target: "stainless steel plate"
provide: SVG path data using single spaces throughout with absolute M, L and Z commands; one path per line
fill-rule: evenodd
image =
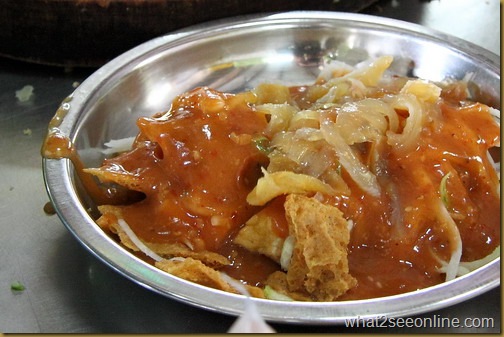
M 497 56 L 470 43 L 416 25 L 394 20 L 356 14 L 327 12 L 292 12 L 282 14 L 242 17 L 189 28 L 145 43 L 118 57 L 101 68 L 78 87 L 69 102 L 69 110 L 60 128 L 73 139 L 87 166 L 98 166 L 104 157 L 100 150 L 107 141 L 136 135 L 135 118 L 166 110 L 175 96 L 194 87 L 204 85 L 232 93 L 251 88 L 262 82 L 280 82 L 293 85 L 311 83 L 317 75 L 322 58 L 330 55 L 351 63 L 386 54 L 396 56 L 391 69 L 399 75 L 415 76 L 437 81 L 448 77 L 461 78 L 472 72 L 472 93 L 476 99 L 500 109 L 500 62 Z M 135 257 L 102 232 L 88 212 L 90 207 L 85 194 L 74 178 L 73 168 L 68 160 L 44 160 L 43 167 L 48 193 L 62 221 L 81 243 L 101 260 L 123 275 L 143 286 L 161 294 L 200 307 L 227 314 L 240 314 L 244 307 L 244 297 L 207 288 L 176 278 L 157 269 Z M 484 267 L 458 279 L 433 287 L 401 295 L 367 300 L 326 303 L 282 302 L 254 299 L 262 315 L 270 321 L 321 324 L 342 323 L 346 318 L 413 315 L 441 308 L 466 300 L 500 285 L 500 258 Z

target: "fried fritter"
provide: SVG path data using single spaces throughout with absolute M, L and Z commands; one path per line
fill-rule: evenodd
M 250 251 L 262 254 L 270 258 L 276 262 L 280 263 L 282 248 L 285 238 L 279 237 L 274 230 L 275 222 L 269 215 L 264 212 L 259 212 L 246 222 L 245 226 L 242 228 L 234 239 L 234 242 Z
M 285 204 L 286 217 L 289 224 L 289 232 L 295 239 L 294 247 L 289 266 L 284 281 L 281 275 L 273 275 L 268 282 L 272 287 L 294 298 L 301 299 L 306 293 L 306 300 L 327 301 L 333 301 L 356 285 L 356 280 L 349 274 L 347 248 L 350 236 L 347 222 L 338 208 L 324 204 L 314 198 L 301 195 L 292 194 L 287 197 Z

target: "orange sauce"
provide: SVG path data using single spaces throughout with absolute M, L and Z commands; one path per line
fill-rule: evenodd
M 119 186 L 114 188 L 107 188 L 99 184 L 93 176 L 84 171 L 85 166 L 77 152 L 71 139 L 60 130 L 60 126 L 64 119 L 70 107 L 72 96 L 68 96 L 63 101 L 48 125 L 48 129 L 41 148 L 41 157 L 48 159 L 69 159 L 74 166 L 77 175 L 82 183 L 85 187 L 87 192 L 96 204 L 120 204 L 128 202 L 132 194 L 131 192 Z M 48 214 L 55 212 L 48 206 L 43 206 Z
M 429 200 L 439 199 L 439 186 L 444 176 L 452 172 L 446 186 L 449 203 L 446 208 L 452 214 L 463 241 L 462 261 L 471 261 L 486 256 L 500 244 L 500 197 L 497 192 L 498 178 L 487 158 L 487 152 L 501 132 L 479 103 L 461 107 L 448 97 L 440 106 L 441 117 L 424 127 L 416 150 L 403 155 L 387 147 L 380 155 L 385 170 L 376 176 L 384 191 L 379 198 L 370 196 L 358 188 L 343 171 L 343 176 L 352 191 L 352 195 L 327 198 L 326 202 L 336 205 L 354 223 L 348 248 L 350 273 L 358 280 L 358 285 L 343 296 L 342 300 L 373 298 L 416 290 L 443 282 L 445 276 L 436 271 L 439 259 L 448 260 L 453 246 L 445 223 L 436 216 L 437 210 Z M 132 174 L 138 182 L 134 189 L 145 196 L 141 201 L 121 206 L 125 220 L 139 237 L 150 242 L 181 242 L 199 250 L 216 251 L 230 258 L 232 264 L 223 270 L 251 285 L 261 285 L 270 273 L 280 268 L 266 257 L 248 252 L 232 243 L 232 239 L 241 226 L 258 211 L 267 212 L 275 221 L 275 233 L 282 238 L 288 236 L 288 228 L 283 211 L 283 197 L 277 198 L 263 208 L 248 206 L 246 199 L 260 175 L 259 167 L 267 165 L 267 158 L 254 145 L 252 139 L 263 132 L 267 124 L 265 117 L 255 112 L 244 96 L 227 94 L 201 87 L 177 98 L 167 115 L 153 118 L 140 118 L 137 123 L 140 131 L 132 151 L 104 161 L 104 170 L 118 170 Z M 53 126 L 53 132 L 46 140 L 43 152 L 47 158 L 58 149 L 58 155 L 70 157 L 79 169 L 82 165 L 77 159 L 71 143 L 57 132 L 57 126 Z M 106 193 L 87 176 L 80 174 L 97 203 L 109 203 L 115 196 Z M 304 105 L 308 103 L 306 87 L 291 88 L 293 98 Z
M 139 237 L 151 242 L 166 243 L 185 243 L 197 250 L 217 250 L 234 230 L 254 214 L 258 210 L 244 201 L 258 179 L 260 164 L 266 159 L 253 144 L 252 137 L 261 133 L 266 125 L 265 117 L 253 111 L 245 101 L 234 95 L 225 95 L 209 89 L 197 89 L 175 100 L 167 118 L 140 118 L 137 123 L 140 131 L 136 147 L 133 151 L 105 161 L 104 168 L 113 170 L 118 167 L 139 177 L 140 181 L 135 190 L 145 193 L 145 200 L 122 208 L 125 220 Z
M 462 241 L 462 261 L 472 261 L 490 254 L 500 243 L 500 198 L 496 189 L 499 185 L 497 176 L 487 158 L 487 150 L 499 136 L 499 128 L 489 115 L 481 112 L 482 105 L 474 104 L 461 108 L 446 102 L 441 106 L 442 116 L 440 130 L 432 125 L 424 129 L 417 149 L 403 156 L 395 154 L 393 150 L 382 154 L 387 160 L 387 173 L 378 176 L 381 186 L 395 186 L 378 199 L 369 197 L 355 186 L 351 186 L 352 193 L 350 197 L 333 200 L 354 223 L 349 248 L 349 271 L 358 281 L 358 285 L 343 296 L 340 300 L 371 298 L 417 290 L 443 282 L 445 276 L 435 271 L 439 265 L 437 258 L 449 260 L 452 248 L 450 235 L 443 223 L 436 215 L 437 211 L 428 200 L 439 199 L 441 178 L 449 172 L 455 172 L 452 179 L 447 180 L 448 208 L 459 230 Z M 479 139 L 476 143 L 470 139 Z
M 257 253 L 253 253 L 237 245 L 233 244 L 231 239 L 233 236 L 231 235 L 229 240 L 222 245 L 218 250 L 220 254 L 227 257 L 231 262 L 231 264 L 223 267 L 219 270 L 236 279 L 242 280 L 249 285 L 261 287 L 265 286 L 264 282 L 270 274 L 280 269 L 277 263 L 265 256 Z

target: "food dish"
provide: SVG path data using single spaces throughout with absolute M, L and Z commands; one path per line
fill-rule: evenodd
M 207 69 L 206 72 L 200 69 L 199 75 L 204 75 L 201 77 L 205 77 L 209 74 L 212 75 L 208 78 L 204 78 L 204 81 L 210 84 L 214 80 L 213 84 L 218 83 L 213 87 L 218 86 L 223 88 L 231 86 L 235 86 L 235 90 L 240 86 L 235 82 L 232 81 L 237 80 L 244 80 L 243 77 L 246 77 L 252 73 L 257 73 L 258 68 L 261 69 L 264 65 L 274 67 L 276 72 L 278 69 L 280 74 L 285 74 L 293 76 L 294 72 L 285 72 L 281 67 L 289 67 L 293 66 L 292 59 L 285 59 L 285 62 L 281 62 L 282 58 L 277 56 L 274 58 L 269 59 L 270 64 L 265 56 L 260 57 L 248 58 L 242 59 L 238 61 L 230 62 L 226 60 L 219 59 L 218 55 L 214 55 L 211 57 L 217 57 L 211 61 L 211 67 L 205 68 L 204 66 L 203 68 Z M 180 41 L 184 40 L 184 33 L 182 33 L 177 40 L 177 36 L 173 37 L 174 41 L 173 45 L 171 49 L 163 49 L 166 44 L 162 47 L 155 53 L 151 51 L 144 51 L 143 56 L 143 64 L 136 62 L 136 65 L 132 67 L 142 68 L 142 72 L 133 72 L 127 76 L 123 77 L 119 76 L 122 80 L 118 82 L 120 84 L 118 86 L 112 85 L 113 82 L 104 83 L 100 83 L 99 90 L 102 94 L 108 91 L 107 96 L 107 100 L 100 100 L 100 103 L 93 107 L 94 116 L 101 115 L 103 119 L 103 114 L 100 114 L 99 111 L 108 105 L 110 108 L 110 104 L 117 103 L 118 96 L 114 96 L 119 94 L 118 88 L 122 86 L 122 89 L 133 86 L 136 83 L 146 83 L 149 79 L 149 73 L 151 77 L 153 72 L 149 72 L 149 66 L 153 60 L 162 58 L 174 51 L 175 53 L 179 50 L 183 49 L 183 43 L 181 48 Z M 313 26 L 316 26 L 315 30 L 324 38 L 324 43 L 328 43 L 330 39 L 326 37 L 330 34 L 331 29 L 327 28 L 333 23 L 336 22 L 335 18 L 328 14 L 324 14 L 318 13 L 325 19 L 321 21 L 325 23 L 319 25 L 314 23 L 310 21 L 310 15 L 305 14 L 296 18 L 297 25 L 295 29 L 293 28 L 289 28 L 289 20 L 293 19 L 286 16 L 278 16 L 269 18 L 275 20 L 276 28 L 281 27 L 288 30 L 291 29 L 295 32 L 296 38 L 300 36 L 302 37 L 301 40 L 309 35 L 304 34 L 308 28 L 313 29 Z M 302 71 L 295 72 L 295 76 L 299 76 L 301 78 L 295 78 L 298 83 L 301 81 L 306 83 L 308 78 L 312 78 L 317 75 L 314 71 L 317 67 L 320 56 L 320 51 L 315 48 L 316 44 L 309 42 L 303 41 L 301 49 L 293 49 L 297 62 L 295 64 L 296 69 L 301 69 Z M 456 73 L 459 71 L 468 72 L 472 69 L 473 70 L 477 70 L 473 79 L 474 83 L 482 85 L 482 78 L 486 85 L 498 82 L 499 75 L 495 73 L 495 68 L 488 70 L 488 68 L 492 68 L 491 64 L 484 63 L 489 60 L 484 59 L 482 64 L 481 64 L 476 68 L 472 65 L 462 62 L 460 63 L 460 67 L 454 70 L 449 67 L 448 66 L 447 73 L 437 74 L 438 78 L 436 78 L 429 76 L 432 80 L 440 80 L 448 76 L 448 74 L 455 77 L 461 77 L 462 73 Z M 361 36 L 361 41 L 366 41 L 366 48 L 371 41 L 376 42 L 380 37 L 377 32 L 381 32 L 382 25 L 389 22 L 387 20 L 383 20 L 387 22 L 381 22 L 378 28 L 374 26 L 374 23 L 367 22 L 362 19 L 371 19 L 364 17 L 358 16 L 360 20 L 357 25 L 364 32 L 363 36 L 368 38 L 370 40 L 367 40 Z M 409 63 L 396 63 L 396 67 L 406 66 L 399 70 L 413 71 L 418 72 L 424 72 L 430 69 L 432 70 L 432 67 L 422 67 L 422 59 L 416 59 L 417 56 L 411 54 L 411 59 L 401 57 L 401 60 L 405 60 Z M 238 40 L 238 35 L 243 33 L 238 33 L 232 29 L 229 29 L 229 26 L 225 26 L 227 27 L 223 31 L 226 36 L 226 41 L 230 43 L 224 45 L 228 48 L 232 48 L 241 46 Z M 283 321 L 287 321 L 301 319 L 298 313 L 298 318 L 289 318 L 284 315 L 280 318 L 276 318 L 271 316 L 271 310 L 272 310 L 279 305 L 286 305 L 284 304 L 276 304 L 271 303 L 265 304 L 259 303 L 262 307 L 266 313 L 265 314 L 266 318 L 273 319 L 278 319 Z M 357 58 L 362 57 L 363 50 L 367 54 L 366 57 L 374 53 L 370 49 L 366 50 L 363 48 L 356 47 L 349 50 L 347 56 L 351 58 Z M 150 103 L 154 102 L 155 105 L 159 105 L 158 103 L 166 104 L 166 102 L 161 102 L 166 99 L 161 96 L 163 95 L 152 95 L 152 92 L 148 92 L 151 99 L 142 103 Z M 355 310 L 357 303 L 351 303 L 356 301 L 350 301 L 349 303 L 345 303 L 345 307 L 341 306 L 335 305 L 331 307 L 335 310 L 345 310 L 354 308 Z M 327 308 L 323 305 L 315 307 L 300 305 L 296 304 L 288 306 L 291 308 L 303 308 L 306 310 L 315 312 L 317 309 L 315 308 Z M 497 100 L 497 96 L 492 96 L 492 90 L 482 90 L 486 92 L 491 94 L 484 100 L 490 105 L 494 105 Z M 422 310 L 422 301 L 417 301 L 414 308 L 409 307 L 409 313 L 413 312 L 417 312 Z M 83 98 L 78 96 L 78 92 L 77 91 L 69 105 L 73 107 L 75 103 L 79 107 L 79 101 Z M 250 26 L 249 29 L 253 30 L 262 24 L 261 23 L 261 20 L 249 21 Z M 87 124 L 85 123 L 91 123 L 92 117 L 84 117 L 84 119 L 80 120 L 80 124 L 77 129 L 81 128 Z M 70 123 L 73 118 L 71 113 L 65 117 L 63 121 L 62 126 L 66 123 Z M 89 163 L 92 162 L 91 158 L 97 154 L 96 152 L 92 153 L 89 153 L 89 157 L 83 158 L 88 162 L 86 166 L 89 166 Z M 321 317 L 316 315 L 310 315 L 307 319 L 313 321 L 320 321 Z M 253 85 L 254 81 L 261 80 L 260 78 L 263 74 L 259 72 L 261 76 L 255 77 L 253 81 L 248 81 L 247 80 L 246 85 Z M 108 139 L 121 138 L 125 136 L 130 136 L 131 134 L 122 133 L 119 137 L 115 137 L 107 134 Z M 76 138 L 75 143 L 77 147 L 83 147 L 79 142 L 86 139 L 80 138 Z M 394 298 L 389 298 L 378 301 L 380 303 L 386 303 L 389 301 L 394 301 Z M 421 40 L 421 42 L 428 46 L 428 47 L 437 46 L 436 43 L 432 45 L 424 40 Z M 245 28 L 245 35 L 250 34 L 248 37 L 253 38 L 255 33 L 253 34 Z M 407 64 L 408 65 L 411 60 L 415 60 L 415 66 L 408 68 Z M 135 79 L 136 76 L 139 76 L 139 73 L 142 73 L 142 76 L 146 75 L 148 76 L 142 77 L 142 81 L 137 81 L 138 77 Z M 218 85 L 221 79 L 226 78 L 226 73 L 228 76 L 228 81 L 221 82 L 223 85 Z M 332 313 L 331 317 L 334 316 L 333 321 L 338 318 L 341 313 L 337 314 Z M 139 261 L 134 260 L 140 265 L 152 271 L 148 266 L 146 266 Z M 89 144 L 89 147 L 87 143 L 84 147 L 91 148 L 100 144 Z M 341 32 L 341 28 L 339 25 L 337 30 L 332 27 L 333 32 Z M 207 30 L 206 32 L 198 32 L 203 36 L 210 34 Z M 211 291 L 206 292 L 204 289 L 205 293 L 220 296 L 219 294 L 216 294 Z M 479 272 L 484 274 L 489 268 L 484 268 Z M 435 293 L 435 289 L 428 289 L 429 294 Z M 455 284 L 463 284 L 464 281 L 456 280 Z M 481 61 L 481 58 L 478 58 L 470 61 L 477 62 Z M 407 298 L 416 298 L 415 294 L 411 295 L 411 293 Z M 448 56 L 455 57 L 458 55 L 452 55 L 448 49 Z M 142 111 L 141 106 L 137 106 L 136 111 Z M 140 46 L 135 52 L 140 52 L 143 46 Z M 375 306 L 377 302 L 369 301 L 368 304 L 372 305 L 372 302 Z M 317 17 L 315 21 L 320 22 L 321 17 Z M 189 42 L 194 35 L 189 34 Z M 279 38 L 274 33 L 272 39 Z M 117 72 L 112 71 L 114 76 L 118 76 Z M 101 72 L 107 72 L 106 66 Z M 203 46 L 196 45 L 196 50 Z M 93 104 L 97 102 L 97 96 L 94 96 L 95 101 Z M 177 290 L 177 293 L 172 295 L 176 296 L 180 294 Z M 219 37 L 214 37 L 215 40 L 213 42 L 217 41 Z M 95 163 L 100 159 L 95 157 Z M 390 47 L 385 47 L 384 49 L 390 48 L 394 48 L 394 46 Z M 424 38 L 428 40 L 427 36 L 421 36 Z M 368 25 L 373 26 L 372 28 L 366 27 Z M 127 58 L 127 55 L 123 59 L 124 62 Z M 55 202 L 57 208 L 58 210 L 58 204 L 59 203 Z M 392 33 L 384 33 L 388 36 Z M 234 77 L 239 73 L 240 77 Z M 226 310 L 232 310 L 228 306 Z M 116 62 L 121 63 L 119 58 Z M 135 91 L 140 88 L 134 87 Z M 418 76 L 425 77 L 418 74 L 414 74 Z M 217 32 L 216 34 L 217 36 L 221 33 Z M 460 59 L 464 62 L 464 57 Z M 274 64 L 274 59 L 278 63 Z M 75 230 L 75 227 L 71 227 L 71 229 Z M 194 86 L 194 83 L 191 83 L 191 86 Z M 77 235 L 78 237 L 82 239 L 80 235 Z M 193 289 L 198 289 L 198 287 L 194 287 Z M 326 316 L 325 315 L 326 319 L 331 319 Z M 85 85 L 82 90 L 86 89 Z M 338 19 L 344 21 L 346 19 Z M 306 23 L 310 22 L 310 26 Z M 335 38 L 334 36 L 329 36 L 332 38 Z M 198 75 L 198 71 L 196 71 L 196 75 Z M 92 141 L 96 143 L 96 139 Z M 49 173 L 47 169 L 45 173 Z M 367 32 L 371 35 L 366 35 Z M 162 41 L 167 42 L 168 46 L 170 42 Z M 113 63 L 110 67 L 114 66 Z M 407 28 L 413 28 L 412 26 Z M 261 29 L 255 29 L 258 31 Z M 293 41 L 289 41 L 290 44 Z M 192 45 L 191 48 L 195 48 Z M 388 50 L 384 50 L 384 54 L 385 52 Z M 450 73 L 451 70 L 454 73 Z M 160 107 L 158 110 L 162 110 Z M 60 216 L 61 214 L 61 208 L 60 210 Z M 176 283 L 180 281 L 174 281 Z M 488 283 L 496 282 L 492 281 Z M 196 300 L 200 302 L 200 299 Z M 321 309 L 324 311 L 327 309 Z M 419 27 L 414 27 L 417 29 Z M 379 52 L 375 50 L 374 52 Z M 466 57 L 468 55 L 463 55 Z M 132 110 L 130 106 L 130 111 Z M 95 249 L 97 247 L 92 247 Z M 143 280 L 142 283 L 145 284 Z M 228 295 L 231 297 L 233 295 Z M 324 319 L 322 317 L 322 322 Z M 77 102 L 74 101 L 77 99 Z M 345 36 L 347 35 L 341 34 Z M 163 52 L 165 55 L 163 56 Z M 192 78 L 196 78 L 196 76 Z M 106 262 L 110 262 L 110 260 Z M 404 310 L 402 313 L 404 314 Z M 117 66 L 118 64 L 114 65 Z M 480 66 L 485 65 L 482 67 Z M 210 69 L 211 71 L 207 70 Z
M 94 198 L 101 214 L 97 221 L 98 225 L 132 251 L 142 253 L 160 269 L 190 281 L 225 291 L 237 292 L 223 277 L 221 272 L 244 282 L 252 295 L 259 298 L 312 301 L 329 301 L 373 298 L 413 291 L 454 279 L 500 253 L 500 209 L 499 182 L 495 160 L 488 154 L 500 146 L 499 111 L 482 104 L 469 101 L 466 88 L 468 80 L 437 83 L 385 74 L 394 59 L 388 55 L 353 66 L 327 59 L 314 85 L 290 87 L 266 82 L 247 92 L 229 95 L 203 86 L 177 96 L 168 111 L 137 119 L 139 132 L 130 149 L 105 159 L 101 168 L 84 168 L 84 173 L 97 177 L 102 184 L 89 190 L 107 192 Z

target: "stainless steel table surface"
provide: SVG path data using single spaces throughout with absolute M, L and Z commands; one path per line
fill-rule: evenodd
M 73 91 L 75 84 L 85 80 L 95 69 L 67 69 L 23 63 L 15 60 L 0 59 L 0 332 L 7 333 L 194 333 L 225 333 L 235 318 L 193 307 L 156 294 L 123 277 L 105 265 L 82 247 L 66 229 L 56 215 L 51 216 L 44 214 L 43 207 L 48 200 L 43 181 L 39 151 L 47 124 L 63 98 Z M 500 19 L 501 5 L 499 0 L 439 0 L 435 1 L 401 0 L 388 1 L 382 0 L 366 9 L 365 13 L 401 19 L 417 23 L 466 39 L 500 55 Z M 386 330 L 375 328 L 348 329 L 342 326 L 309 326 L 272 324 L 278 332 L 324 332 L 328 333 L 347 332 L 500 332 L 501 324 L 500 287 L 465 302 L 418 317 L 426 317 L 491 318 L 495 326 L 486 328 L 404 329 L 398 328 Z M 19 102 L 14 93 L 26 85 L 34 86 L 34 96 L 27 102 Z M 11 283 L 20 281 L 27 288 L 21 292 L 11 291 Z

